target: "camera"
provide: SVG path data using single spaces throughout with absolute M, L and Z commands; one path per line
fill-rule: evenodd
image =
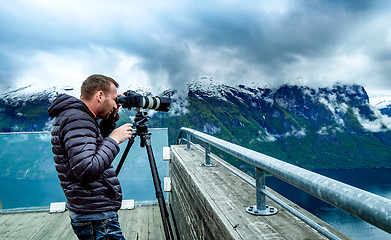
M 117 97 L 116 102 L 121 105 L 125 108 L 131 109 L 132 107 L 136 108 L 151 109 L 158 111 L 168 112 L 169 111 L 169 107 L 171 104 L 171 99 L 167 97 L 158 97 L 142 96 L 142 95 L 130 90 L 129 90 L 123 94 L 126 96 Z

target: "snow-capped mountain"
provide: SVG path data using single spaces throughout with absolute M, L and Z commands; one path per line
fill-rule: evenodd
M 380 110 L 380 112 L 384 115 L 389 115 L 387 116 L 391 117 L 391 97 L 386 97 L 388 98 L 383 98 L 374 104 L 373 104 L 376 108 Z
M 267 118 L 266 114 L 276 105 L 288 111 L 296 114 L 310 121 L 326 124 L 327 121 L 333 126 L 334 122 L 341 127 L 345 127 L 345 122 L 344 115 L 350 110 L 365 129 L 372 132 L 387 131 L 391 129 L 391 123 L 390 118 L 382 114 L 379 110 L 389 107 L 391 107 L 391 101 L 388 102 L 384 101 L 375 106 L 369 105 L 369 98 L 364 88 L 358 85 L 335 85 L 329 88 L 323 88 L 313 89 L 305 87 L 285 85 L 275 89 L 271 89 L 255 87 L 247 87 L 243 85 L 234 86 L 220 85 L 214 85 L 209 83 L 191 82 L 189 85 L 189 95 L 197 99 L 206 99 L 210 98 L 233 102 L 237 100 L 246 104 L 255 111 L 259 111 L 264 113 L 263 118 Z M 328 126 L 322 126 L 323 129 Z
M 175 121 L 161 117 L 159 122 L 164 122 L 173 129 L 171 138 L 174 139 L 180 126 L 186 126 L 202 131 L 280 159 L 309 168 L 342 168 L 391 166 L 391 118 L 370 104 L 368 95 L 363 87 L 358 85 L 343 85 L 339 84 L 326 88 L 315 89 L 301 86 L 284 85 L 274 89 L 255 86 L 250 87 L 242 85 L 230 86 L 215 83 L 206 79 L 189 83 L 187 114 L 175 117 Z
M 23 87 L 12 90 L 8 90 L 0 93 L 0 120 L 0 131 L 12 132 L 23 131 L 35 131 L 50 130 L 50 119 L 48 115 L 47 110 L 50 104 L 59 93 L 67 93 L 71 95 L 75 94 L 72 87 L 52 87 L 46 88 L 43 86 L 28 85 L 28 86 Z
M 174 91 L 168 91 L 164 93 L 173 97 L 172 110 L 168 113 L 157 112 L 151 116 L 149 123 L 150 127 L 169 127 L 170 142 L 175 143 L 179 128 L 183 126 L 193 128 L 266 154 L 308 168 L 344 168 L 367 167 L 391 167 L 391 118 L 383 113 L 383 109 L 370 105 L 369 98 L 363 86 L 353 85 L 335 85 L 328 88 L 313 89 L 308 87 L 285 85 L 273 89 L 264 87 L 239 85 L 235 86 L 216 84 L 209 78 L 204 78 L 199 81 L 193 81 L 188 84 L 188 93 L 186 97 L 180 96 Z M 51 120 L 47 114 L 47 110 L 53 98 L 64 91 L 78 97 L 71 88 L 55 87 L 37 91 L 31 91 L 32 87 L 27 87 L 0 94 L 0 131 L 30 131 L 49 130 Z M 126 115 L 119 124 L 130 120 Z M 247 166 L 237 166 L 243 168 Z
M 0 93 L 0 99 L 4 101 L 18 102 L 22 101 L 26 102 L 29 101 L 33 101 L 37 99 L 41 99 L 48 98 L 52 101 L 59 93 L 66 93 L 70 95 L 77 96 L 79 91 L 76 91 L 73 87 L 69 86 L 54 86 L 50 87 L 44 86 L 39 86 L 31 84 L 30 85 L 23 87 L 15 89 L 9 89 Z
M 375 106 L 379 109 L 387 108 L 391 108 L 391 98 L 385 98 L 379 102 L 373 105 Z

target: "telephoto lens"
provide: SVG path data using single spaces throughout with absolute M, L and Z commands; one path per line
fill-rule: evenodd
M 151 109 L 158 111 L 168 112 L 169 111 L 169 107 L 171 104 L 171 99 L 167 97 L 158 97 L 142 96 L 142 95 L 130 90 L 129 90 L 123 94 L 126 96 L 118 97 L 117 99 L 117 103 L 122 104 L 123 107 L 131 109 L 132 107 L 136 108 Z

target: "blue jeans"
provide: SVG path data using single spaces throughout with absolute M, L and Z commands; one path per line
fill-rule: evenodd
M 73 230 L 80 240 L 98 240 L 102 239 L 119 240 L 125 240 L 119 225 L 118 217 L 113 217 L 115 218 L 110 218 L 101 220 L 89 221 L 83 221 L 71 219 L 71 223 Z

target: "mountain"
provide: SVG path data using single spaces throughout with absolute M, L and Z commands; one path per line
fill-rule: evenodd
M 363 86 L 353 85 L 335 85 L 331 87 L 314 89 L 307 87 L 288 85 L 284 85 L 274 89 L 257 87 L 217 85 L 211 83 L 208 78 L 201 81 L 195 81 L 188 84 L 189 89 L 187 96 L 182 96 L 175 91 L 166 91 L 165 94 L 172 96 L 173 102 L 169 113 L 151 111 L 148 127 L 168 127 L 170 143 L 174 144 L 178 135 L 180 127 L 189 127 L 257 151 L 293 164 L 310 169 L 343 168 L 366 168 L 391 167 L 391 121 L 384 111 L 370 105 L 368 96 Z M 51 120 L 47 114 L 47 109 L 53 99 L 58 93 L 58 89 L 54 88 L 28 95 L 20 95 L 21 90 L 14 92 L 0 95 L 0 131 L 27 131 L 50 130 Z M 133 115 L 132 111 L 122 109 L 119 124 L 129 121 L 129 115 Z M 246 172 L 251 172 L 252 168 L 233 159 L 229 159 L 232 163 Z
M 389 99 L 384 99 L 384 100 L 376 104 L 376 106 L 379 110 L 380 108 L 381 113 L 383 114 L 391 117 L 391 98 L 387 98 Z
M 25 132 L 49 130 L 51 129 L 51 120 L 48 115 L 47 110 L 51 103 L 59 93 L 71 93 L 74 88 L 66 87 L 59 87 L 41 88 L 30 85 L 0 94 L 0 132 L 19 132 L 17 131 Z
M 162 114 L 155 114 L 151 120 L 156 120 L 155 126 L 162 124 L 169 127 L 170 139 L 175 139 L 180 126 L 190 127 L 240 145 L 299 166 L 311 169 L 334 168 L 358 168 L 391 167 L 391 121 L 378 110 L 370 105 L 368 95 L 363 87 L 356 85 L 338 85 L 328 88 L 313 89 L 305 87 L 286 85 L 273 89 L 254 87 L 248 87 L 241 85 L 236 87 L 192 82 L 189 87 L 187 108 L 189 112 L 173 117 Z

